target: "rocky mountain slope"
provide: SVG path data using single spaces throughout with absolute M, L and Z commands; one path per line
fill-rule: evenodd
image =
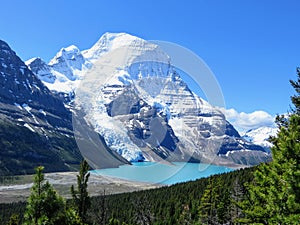
M 123 33 L 116 34 L 105 33 L 96 44 L 89 49 L 81 52 L 74 46 L 61 49 L 57 55 L 47 64 L 38 58 L 33 59 L 26 62 L 28 66 L 42 81 L 51 90 L 66 96 L 75 96 L 75 108 L 80 109 L 85 121 L 93 126 L 94 130 L 103 137 L 107 146 L 129 161 L 182 161 L 211 162 L 224 165 L 237 164 L 253 165 L 263 161 L 270 160 L 270 155 L 260 146 L 254 144 L 241 137 L 220 111 L 192 92 L 171 63 L 170 57 L 156 45 L 134 36 Z M 80 120 L 75 116 L 75 121 Z
M 0 40 L 0 129 L 0 175 L 33 173 L 36 166 L 41 165 L 45 166 L 45 171 L 66 171 L 73 170 L 77 168 L 82 158 L 74 137 L 72 123 L 72 114 L 70 110 L 66 108 L 62 101 L 49 90 L 33 73 L 8 45 L 8 44 Z M 49 66 L 45 64 L 38 64 L 43 66 L 43 70 L 45 77 Z M 50 76 L 47 81 L 52 82 Z

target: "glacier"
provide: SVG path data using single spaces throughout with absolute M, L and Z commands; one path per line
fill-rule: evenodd
M 261 148 L 242 138 L 234 128 L 226 120 L 225 116 L 220 110 L 192 92 L 180 75 L 180 71 L 175 68 L 169 55 L 161 49 L 158 45 L 126 33 L 106 33 L 89 49 L 81 51 L 73 45 L 66 48 L 62 48 L 48 64 L 37 58 L 30 59 L 26 63 L 30 69 L 34 72 L 49 89 L 55 92 L 68 94 L 76 97 L 72 103 L 73 110 L 82 110 L 86 121 L 94 127 L 95 131 L 103 137 L 107 145 L 113 150 L 129 161 L 198 161 L 202 162 L 228 165 L 235 164 L 254 164 L 268 160 L 270 156 Z M 244 160 L 245 155 L 251 152 L 248 160 Z

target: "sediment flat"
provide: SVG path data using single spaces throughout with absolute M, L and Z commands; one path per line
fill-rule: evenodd
M 120 193 L 131 192 L 135 191 L 161 187 L 163 185 L 157 184 L 153 184 L 135 181 L 131 181 L 118 178 L 100 175 L 91 173 L 88 184 L 88 190 L 91 196 L 107 195 Z M 26 201 L 26 200 L 30 194 L 30 190 L 32 186 L 33 182 L 25 182 L 21 184 L 15 184 L 11 185 L 5 184 L 0 184 L 0 203 L 8 203 L 22 201 Z M 59 194 L 66 198 L 71 198 L 70 191 L 71 186 L 73 185 L 76 187 L 77 180 L 77 176 L 78 172 L 61 172 L 57 173 L 46 173 L 44 178 L 52 184 Z

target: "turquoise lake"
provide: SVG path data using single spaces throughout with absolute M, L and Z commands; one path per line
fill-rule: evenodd
M 193 163 L 178 162 L 174 162 L 170 165 L 152 162 L 139 162 L 137 163 L 132 163 L 132 165 L 124 165 L 117 168 L 99 169 L 101 170 L 93 170 L 92 173 L 125 179 L 129 180 L 136 181 L 151 183 L 158 183 L 168 185 L 174 184 L 182 182 L 190 181 L 216 174 L 224 173 L 229 172 L 234 170 L 228 167 L 205 164 Z

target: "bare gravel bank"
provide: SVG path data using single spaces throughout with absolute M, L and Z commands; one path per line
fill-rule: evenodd
M 150 184 L 141 182 L 131 181 L 105 176 L 100 175 L 96 175 L 91 173 L 88 186 L 89 192 L 91 196 L 96 196 L 106 194 L 106 195 L 120 193 L 129 192 L 148 189 L 160 187 L 162 185 L 156 184 Z M 8 203 L 21 201 L 25 201 L 30 194 L 30 189 L 32 186 L 32 182 L 25 182 L 24 184 L 8 185 L 0 185 L 0 203 Z M 60 194 L 66 198 L 70 198 L 70 189 L 71 185 L 76 185 L 77 179 L 76 175 L 79 173 L 75 172 L 62 172 L 60 173 L 49 173 L 45 174 L 45 179 L 49 181 L 55 188 L 58 192 Z

